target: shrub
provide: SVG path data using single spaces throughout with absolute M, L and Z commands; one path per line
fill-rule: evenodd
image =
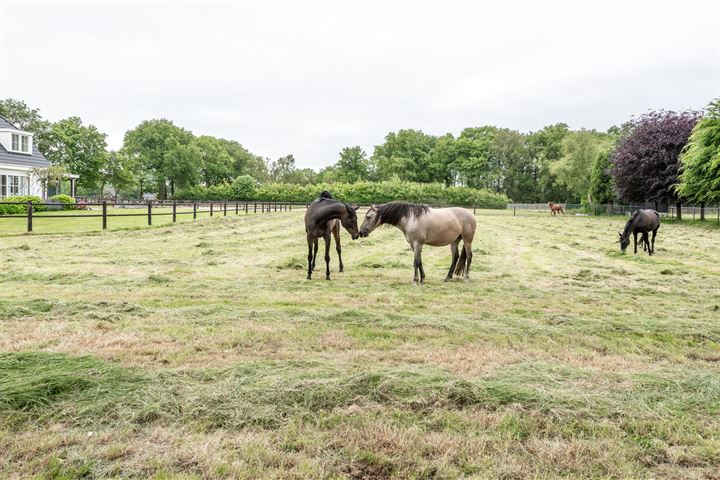
M 74 198 L 70 196 L 62 194 L 58 194 L 49 198 L 50 202 L 62 204 L 62 209 L 67 210 L 71 210 L 75 208 L 75 204 L 76 202 Z
M 232 186 L 223 185 L 207 188 L 199 186 L 179 192 L 176 198 L 187 200 L 249 200 L 283 202 L 308 202 L 318 197 L 321 191 L 328 190 L 337 198 L 350 203 L 383 203 L 395 200 L 402 200 L 418 203 L 445 204 L 475 206 L 483 208 L 503 209 L 510 200 L 507 196 L 489 191 L 465 187 L 447 187 L 439 183 L 419 183 L 395 181 L 343 183 L 324 183 L 312 185 L 305 185 L 281 183 L 269 183 L 254 187 L 250 197 L 250 189 L 240 191 L 237 187 L 246 187 L 249 182 L 238 177 Z
M 255 198 L 256 192 L 256 187 L 257 183 L 256 179 L 249 175 L 240 175 L 232 182 L 233 198 L 239 200 L 251 200 Z
M 44 200 L 36 196 L 14 196 L 12 197 L 8 197 L 0 201 L 0 215 L 13 215 L 26 213 L 27 209 L 25 204 L 29 201 L 33 203 L 33 212 L 41 212 L 46 210 Z M 15 204 L 13 203 L 23 203 L 21 204 Z

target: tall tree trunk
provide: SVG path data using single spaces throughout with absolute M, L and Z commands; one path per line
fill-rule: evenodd
M 175 194 L 174 185 L 174 179 L 171 179 L 170 182 L 170 193 L 173 198 Z
M 138 199 L 142 199 L 143 193 L 143 187 L 144 187 L 142 178 L 139 183 L 139 186 Z
M 679 201 L 677 201 L 676 206 L 676 212 L 677 212 L 676 216 L 677 220 L 682 220 L 682 203 Z
M 607 205 L 606 213 L 607 215 L 611 215 L 613 212 L 613 202 L 611 199 Z

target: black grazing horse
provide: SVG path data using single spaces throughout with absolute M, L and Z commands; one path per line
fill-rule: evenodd
M 638 234 L 642 234 L 641 243 L 644 243 L 643 250 L 647 250 L 649 255 L 654 255 L 654 243 L 657 231 L 660 225 L 660 218 L 658 212 L 654 210 L 649 210 L 639 209 L 633 213 L 631 217 L 626 224 L 623 232 L 619 234 L 620 238 L 619 241 L 622 251 L 625 251 L 630 242 L 629 237 L 632 232 L 634 239 L 634 253 L 637 254 L 637 238 Z M 652 244 L 648 238 L 648 232 L 652 232 Z
M 330 280 L 329 254 L 331 233 L 335 235 L 336 247 L 340 262 L 340 272 L 344 271 L 341 257 L 340 234 L 340 223 L 351 235 L 353 239 L 358 238 L 358 230 L 356 209 L 345 203 L 335 200 L 329 192 L 323 191 L 318 199 L 312 202 L 306 211 L 305 220 L 308 248 L 308 270 L 307 279 L 311 279 L 311 274 L 314 269 L 319 237 L 323 237 L 325 245 L 326 280 Z

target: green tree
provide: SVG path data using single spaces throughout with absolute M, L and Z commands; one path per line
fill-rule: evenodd
M 176 187 L 185 188 L 197 184 L 202 164 L 202 153 L 193 143 L 193 137 L 192 133 L 175 125 L 171 121 L 164 119 L 145 121 L 125 134 L 123 152 L 131 158 L 135 167 L 135 175 L 138 179 L 140 197 L 149 187 L 148 182 L 153 183 L 160 198 L 167 198 L 169 187 L 171 196 Z
M 607 151 L 611 144 L 609 137 L 605 134 L 601 134 L 593 130 L 583 130 L 572 132 L 563 139 L 563 154 L 561 158 L 550 165 L 550 170 L 556 177 L 558 182 L 566 187 L 573 196 L 573 199 L 591 203 L 590 192 L 591 172 L 601 153 Z
M 448 167 L 433 154 L 437 138 L 417 130 L 401 130 L 396 133 L 392 132 L 387 135 L 384 143 L 375 147 L 371 161 L 377 175 L 377 180 L 387 180 L 395 178 L 403 180 L 427 183 L 439 181 L 446 182 L 449 177 Z
M 503 128 L 495 132 L 491 145 L 491 157 L 498 171 L 496 175 L 501 179 L 500 189 L 495 190 L 505 194 L 516 201 L 534 201 L 538 198 L 535 165 L 529 153 L 525 136 L 517 131 Z
M 55 165 L 61 165 L 70 173 L 79 174 L 78 186 L 87 189 L 96 187 L 101 177 L 100 171 L 106 161 L 107 153 L 106 135 L 98 131 L 96 127 L 92 125 L 84 126 L 80 117 L 71 117 L 53 123 L 47 137 L 47 149 L 45 155 L 49 162 Z
M 686 148 L 681 155 L 681 172 L 679 176 L 680 182 L 677 187 L 677 191 L 681 196 L 700 203 L 702 207 L 701 215 L 704 219 L 704 207 L 706 203 L 720 205 L 720 98 L 710 103 L 704 115 L 693 128 Z
M 610 170 L 612 166 L 610 159 L 610 150 L 605 150 L 600 152 L 594 164 L 591 172 L 589 202 L 599 204 L 608 204 L 608 210 L 610 210 L 612 205 L 616 199 L 615 189 Z
M 335 165 L 335 180 L 348 183 L 352 183 L 369 179 L 370 169 L 370 164 L 368 160 L 367 155 L 360 146 L 345 147 L 340 153 L 340 157 L 338 161 Z
M 533 165 L 533 175 L 538 185 L 538 200 L 542 202 L 550 201 L 560 202 L 565 201 L 572 201 L 572 193 L 558 181 L 557 177 L 551 170 L 550 165 L 559 160 L 563 155 L 563 141 L 570 132 L 569 126 L 563 123 L 559 123 L 545 127 L 539 131 L 528 134 L 526 140 L 529 152 Z
M 497 128 L 490 126 L 467 128 L 462 131 L 458 138 L 448 145 L 451 159 L 450 170 L 459 185 L 475 188 L 488 188 L 497 189 L 500 184 L 498 177 L 499 172 L 491 168 L 491 147 Z
M 115 198 L 121 196 L 121 193 L 129 191 L 135 188 L 137 180 L 134 173 L 134 167 L 130 158 L 122 152 L 110 151 L 106 156 L 105 162 L 100 171 L 101 178 L 99 192 L 103 196 L 106 185 L 111 185 L 115 191 Z
M 226 143 L 221 140 L 211 136 L 200 136 L 193 139 L 193 144 L 198 150 L 201 158 L 200 175 L 201 181 L 207 186 L 231 182 L 234 176 L 235 160 L 228 151 Z
M 34 143 L 41 153 L 45 154 L 48 150 L 48 135 L 50 131 L 51 123 L 41 117 L 39 109 L 28 107 L 25 101 L 9 98 L 0 100 L 0 115 L 18 128 L 33 133 Z

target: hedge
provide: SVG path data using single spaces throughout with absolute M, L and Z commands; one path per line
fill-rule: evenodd
M 392 181 L 383 182 L 333 183 L 310 185 L 303 185 L 279 183 L 270 183 L 257 186 L 252 199 L 246 197 L 247 191 L 242 194 L 230 184 L 212 186 L 208 188 L 200 186 L 176 192 L 175 198 L 185 200 L 247 200 L 289 202 L 308 202 L 318 197 L 320 192 L 324 190 L 331 192 L 334 197 L 349 203 L 383 203 L 395 200 L 402 200 L 418 203 L 477 206 L 481 208 L 504 209 L 510 200 L 506 195 L 484 190 L 465 187 L 447 187 L 439 183 L 419 183 Z
M 0 215 L 15 215 L 24 214 L 27 212 L 27 208 L 25 204 L 29 201 L 33 203 L 33 212 L 40 212 L 45 211 L 46 207 L 45 206 L 44 200 L 36 196 L 11 196 L 13 197 L 8 197 L 0 201 Z M 24 203 L 20 205 L 15 205 L 10 203 L 19 203 Z
M 75 208 L 76 202 L 74 198 L 68 195 L 63 194 L 59 194 L 49 198 L 49 202 L 61 204 L 61 208 L 65 210 L 71 210 Z

